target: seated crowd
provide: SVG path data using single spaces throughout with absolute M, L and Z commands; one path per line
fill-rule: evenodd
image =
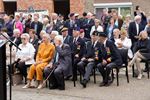
M 16 15 L 14 19 L 11 19 L 12 16 L 5 15 L 3 18 L 5 23 L 1 29 L 1 34 L 3 34 L 12 40 L 21 50 L 20 50 L 13 46 L 9 43 L 6 44 L 7 65 L 11 64 L 10 63 L 10 53 L 9 48 L 12 47 L 12 62 L 18 61 L 15 67 L 20 73 L 23 77 L 26 85 L 22 88 L 29 88 L 33 87 L 31 83 L 33 79 L 39 83 L 35 87 L 39 89 L 43 88 L 45 83 L 44 79 L 49 80 L 50 89 L 54 89 L 57 88 L 61 90 L 65 90 L 65 80 L 73 79 L 75 82 L 78 78 L 78 73 L 80 73 L 80 77 L 83 77 L 80 83 L 86 89 L 87 84 L 90 80 L 91 73 L 93 73 L 93 68 L 97 68 L 100 73 L 102 77 L 102 81 L 99 86 L 108 86 L 112 84 L 113 80 L 111 76 L 111 70 L 115 67 L 122 66 L 123 60 L 119 51 L 119 50 L 123 49 L 127 49 L 128 53 L 129 63 L 128 67 L 132 67 L 134 63 L 138 71 L 137 75 L 137 79 L 141 79 L 143 75 L 143 70 L 140 64 L 142 60 L 150 60 L 150 42 L 149 38 L 150 34 L 150 18 L 146 19 L 146 15 L 141 11 L 135 11 L 135 16 L 132 22 L 130 15 L 126 15 L 125 20 L 120 16 L 119 16 L 116 10 L 106 11 L 108 10 L 104 9 L 101 19 L 96 19 L 92 13 L 83 13 L 83 17 L 79 18 L 79 15 L 74 13 L 70 13 L 67 20 L 63 20 L 63 15 L 58 15 L 54 13 L 50 16 L 45 15 L 41 23 L 39 20 L 39 14 L 34 14 L 32 21 L 32 15 L 29 14 L 27 19 L 23 18 L 23 16 Z M 5 39 L 2 35 L 0 39 Z

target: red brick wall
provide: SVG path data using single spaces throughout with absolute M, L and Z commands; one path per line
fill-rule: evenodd
M 34 6 L 32 7 L 36 10 L 48 10 L 49 12 L 50 13 L 54 11 L 53 2 L 53 0 L 17 0 L 17 9 L 20 10 L 24 10 L 28 9 L 29 6 Z
M 0 12 L 4 12 L 3 0 L 0 0 Z
M 130 2 L 132 0 L 94 0 L 94 3 L 117 3 L 126 2 Z
M 79 13 L 81 16 L 84 11 L 85 5 L 86 0 L 70 0 L 70 12 Z

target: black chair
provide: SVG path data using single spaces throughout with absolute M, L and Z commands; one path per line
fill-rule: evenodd
M 96 84 L 96 70 L 97 66 L 95 65 L 93 68 L 93 72 L 92 73 L 94 80 L 94 84 Z M 82 79 L 82 75 L 80 73 L 80 82 Z M 85 68 L 84 69 L 85 71 Z
M 145 63 L 145 66 L 147 70 L 147 76 L 149 80 L 149 71 L 150 59 L 147 60 L 142 60 L 141 62 Z M 134 74 L 132 74 L 134 78 L 135 76 L 134 64 L 132 67 L 132 72 Z
M 121 55 L 123 63 L 122 66 L 117 66 L 113 68 L 112 69 L 112 80 L 114 80 L 114 74 L 113 69 L 117 70 L 116 71 L 117 85 L 118 87 L 119 85 L 119 71 L 121 68 L 125 68 L 127 70 L 125 72 L 127 80 L 127 83 L 129 83 L 129 79 L 128 70 L 128 49 L 119 49 L 119 51 Z

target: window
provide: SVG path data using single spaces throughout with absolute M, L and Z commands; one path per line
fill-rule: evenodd
M 104 8 L 109 9 L 107 10 L 116 9 L 118 11 L 118 15 L 122 15 L 124 17 L 128 14 L 130 14 L 131 16 L 132 4 L 131 2 L 126 2 L 128 3 L 98 3 L 94 4 L 95 12 L 97 16 L 97 18 L 101 18 L 102 12 Z

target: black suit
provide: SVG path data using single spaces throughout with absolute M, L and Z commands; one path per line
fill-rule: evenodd
M 111 71 L 112 68 L 114 67 L 121 66 L 122 64 L 122 59 L 120 54 L 117 48 L 114 43 L 115 42 L 113 42 L 109 40 L 106 41 L 106 45 L 104 48 L 104 44 L 101 48 L 101 51 L 99 53 L 99 58 L 101 58 L 101 60 L 105 60 L 108 62 L 106 63 L 108 64 L 104 65 L 101 63 L 97 65 L 98 68 L 103 78 L 103 82 L 107 84 L 109 80 L 109 75 Z M 111 58 L 111 61 L 108 61 L 108 58 Z
M 32 22 L 31 25 L 31 29 L 35 29 L 36 33 L 36 34 L 40 40 L 40 33 L 43 28 L 43 24 L 42 23 L 38 21 L 39 22 Z M 37 29 L 36 31 L 35 26 L 37 23 Z
M 16 38 L 14 37 L 9 38 L 11 39 L 18 47 L 20 43 L 21 45 L 21 38 L 20 37 Z
M 86 48 L 84 40 L 79 37 L 74 43 L 74 39 L 71 46 L 72 52 L 73 66 L 73 77 L 76 81 L 77 77 L 77 64 L 81 59 L 85 53 L 86 52 Z M 79 55 L 79 57 L 75 57 L 75 55 Z
M 64 24 L 65 25 L 63 26 L 68 28 L 68 35 L 72 36 L 73 34 L 73 29 L 78 27 L 79 29 L 80 27 L 80 25 L 79 20 L 74 20 L 74 22 L 75 23 L 71 24 L 71 20 L 66 20 Z
M 73 37 L 68 35 L 65 37 L 64 43 L 69 45 L 71 47 L 73 41 Z
M 85 32 L 85 36 L 86 38 L 90 38 L 90 32 L 93 25 L 95 24 L 93 19 L 88 19 L 84 20 L 82 27 L 84 28 Z
M 80 61 L 77 65 L 78 65 L 78 69 L 81 74 L 81 76 L 82 74 L 84 78 L 83 79 L 87 81 L 88 81 L 93 68 L 97 63 L 98 61 L 99 60 L 94 58 L 97 56 L 98 58 L 98 51 L 100 50 L 101 44 L 98 42 L 95 43 L 95 44 L 90 41 L 88 43 L 87 41 L 86 50 L 86 54 L 84 56 L 86 59 L 84 61 Z M 92 61 L 89 62 L 88 59 L 90 58 L 94 60 Z M 87 66 L 86 68 L 86 72 L 85 69 L 85 68 L 83 67 Z
M 55 30 L 59 32 L 60 32 L 60 31 L 63 27 L 63 23 L 60 22 L 62 21 L 56 20 L 56 23 L 53 22 L 53 30 Z
M 133 45 L 136 41 L 137 42 L 138 39 L 135 38 L 136 35 L 137 37 L 142 30 L 142 27 L 140 23 L 139 26 L 139 30 L 138 30 L 137 29 L 135 20 L 133 23 L 132 21 L 129 25 L 128 31 L 129 37 L 131 40 Z M 137 30 L 138 32 L 137 34 Z

